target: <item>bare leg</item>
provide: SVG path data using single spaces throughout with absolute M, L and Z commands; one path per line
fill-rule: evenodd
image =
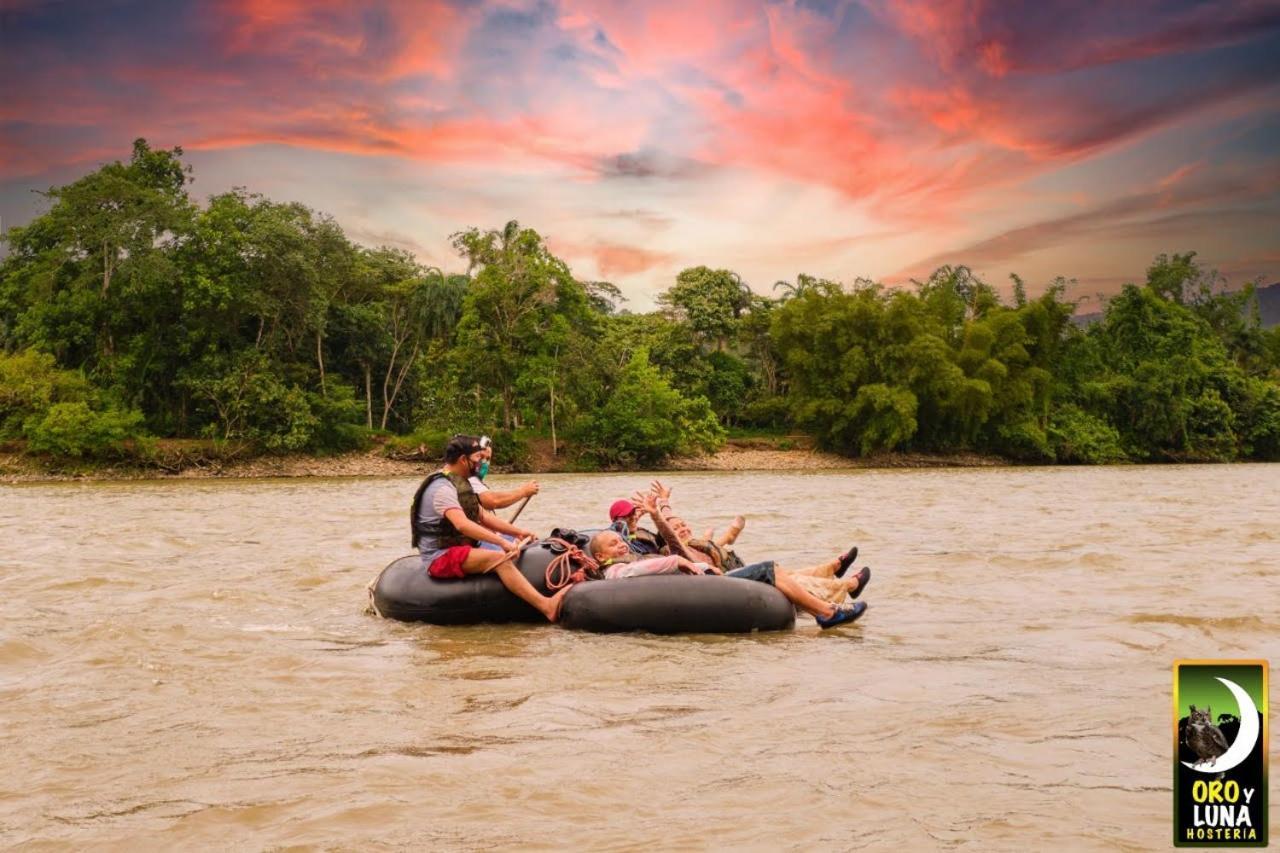
M 462 567 L 465 574 L 480 574 L 493 571 L 508 590 L 538 610 L 551 622 L 557 621 L 564 594 L 568 592 L 568 586 L 551 597 L 542 596 L 506 556 L 505 552 L 473 549 L 464 562 Z
M 781 592 L 796 606 L 812 615 L 824 618 L 829 618 L 835 613 L 836 607 L 829 602 L 822 600 L 805 590 L 791 577 L 784 571 L 775 571 L 775 586 Z
M 792 574 L 792 580 L 804 589 L 821 599 L 836 604 L 842 604 L 857 586 L 857 578 L 847 579 L 837 579 L 804 574 Z
M 725 547 L 733 544 L 740 534 L 746 523 L 744 516 L 737 515 L 725 533 L 715 540 L 718 545 Z
M 552 623 L 558 620 L 564 597 L 571 587 L 565 587 L 549 597 L 542 596 L 515 566 L 511 561 L 507 560 L 497 565 L 495 572 L 508 590 L 536 608 Z

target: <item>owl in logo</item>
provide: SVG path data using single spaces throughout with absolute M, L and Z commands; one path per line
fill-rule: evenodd
M 1212 767 L 1216 759 L 1227 751 L 1229 746 L 1225 736 L 1219 727 L 1213 724 L 1211 709 L 1207 707 L 1203 710 L 1197 710 L 1195 705 L 1191 705 L 1189 718 L 1185 729 L 1184 742 L 1197 756 L 1197 764 Z

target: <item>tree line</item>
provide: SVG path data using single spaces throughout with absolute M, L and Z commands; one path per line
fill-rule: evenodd
M 1089 328 L 1077 329 L 1061 278 L 1033 300 L 1015 275 L 1010 303 L 965 266 L 943 267 L 908 289 L 858 279 L 846 284 L 802 274 L 760 295 L 729 270 L 698 266 L 681 271 L 651 313 L 631 313 L 614 284 L 578 279 L 538 233 L 513 221 L 498 229 L 471 228 L 452 235 L 460 272 L 427 266 L 402 249 L 357 246 L 326 214 L 236 189 L 196 204 L 181 149 L 155 150 L 139 139 L 128 162 L 114 162 L 48 193 L 49 210 L 5 235 L 9 253 L 0 264 L 0 439 L 51 459 L 149 459 L 161 439 L 195 439 L 241 452 L 342 452 L 382 439 L 394 447 L 438 444 L 455 431 L 499 432 L 510 454 L 532 436 L 548 438 L 584 466 L 652 465 L 673 454 L 715 450 L 731 429 L 808 432 L 823 446 L 852 456 L 887 451 L 978 451 L 1026 461 L 1084 463 L 1128 461 L 1280 459 L 1280 329 L 1262 329 L 1251 285 L 1230 293 L 1188 253 L 1155 258 L 1143 283 L 1125 286 Z

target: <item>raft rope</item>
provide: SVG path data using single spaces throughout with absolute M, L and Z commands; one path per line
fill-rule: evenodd
M 571 542 L 558 538 L 550 538 L 544 541 L 553 545 L 552 551 L 564 549 L 551 560 L 546 569 L 545 579 L 548 590 L 553 592 L 561 588 L 599 576 L 599 563 Z
M 366 588 L 368 595 L 368 608 L 365 612 L 371 612 L 381 618 L 385 618 L 377 606 L 375 595 L 375 588 L 382 575 L 381 572 L 369 582 Z

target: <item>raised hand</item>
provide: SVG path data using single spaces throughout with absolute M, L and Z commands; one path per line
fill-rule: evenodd
M 652 516 L 657 516 L 658 512 L 657 497 L 651 493 L 642 493 L 637 492 L 633 499 L 643 512 Z
M 652 492 L 662 501 L 669 501 L 671 494 L 671 488 L 663 485 L 660 481 L 655 479 L 650 486 Z

